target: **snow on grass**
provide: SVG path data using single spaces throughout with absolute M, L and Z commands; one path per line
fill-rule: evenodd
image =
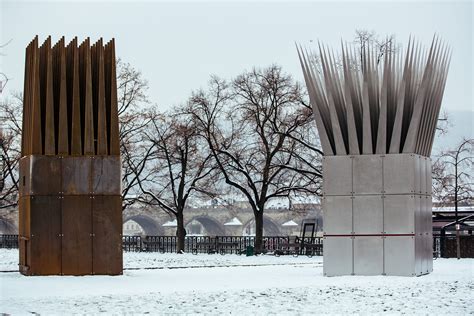
M 268 265 L 291 264 L 298 263 L 303 264 L 314 263 L 318 263 L 322 264 L 322 257 L 314 257 L 300 256 L 296 257 L 290 256 L 283 256 L 276 258 L 272 255 L 267 255 L 246 257 L 245 255 L 225 254 L 227 255 L 213 254 L 201 254 L 195 255 L 188 253 L 179 255 L 172 253 L 167 253 L 163 254 L 154 252 L 123 252 L 123 265 L 125 269 L 132 269 L 155 268 L 153 269 L 168 268 L 201 267 L 230 266 L 241 266 Z M 17 249 L 0 249 L 0 271 L 14 271 L 18 270 L 19 253 Z
M 24 277 L 17 273 L 0 273 L 0 313 L 24 314 L 28 313 L 53 314 L 68 314 L 72 313 L 89 314 L 103 313 L 110 314 L 134 313 L 143 314 L 232 314 L 239 315 L 262 314 L 345 314 L 349 313 L 378 314 L 385 312 L 392 314 L 444 314 L 457 315 L 474 314 L 474 260 L 437 259 L 434 263 L 434 273 L 421 277 L 368 277 L 352 276 L 327 278 L 322 275 L 321 257 L 277 257 L 269 256 L 249 257 L 233 255 L 184 255 L 149 253 L 124 253 L 125 267 L 201 266 L 214 266 L 190 269 L 125 270 L 123 276 L 47 277 Z M 10 266 L 7 261 L 16 260 L 18 252 L 1 250 L 0 255 L 0 266 Z

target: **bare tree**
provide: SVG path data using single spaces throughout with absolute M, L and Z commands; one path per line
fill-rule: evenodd
M 212 164 L 212 158 L 206 143 L 200 135 L 189 115 L 185 114 L 180 109 L 176 109 L 169 114 L 157 113 L 154 117 L 150 127 L 145 133 L 148 150 L 144 156 L 147 163 L 137 166 L 133 166 L 138 180 L 138 184 L 145 195 L 149 204 L 157 206 L 175 217 L 177 222 L 177 235 L 178 239 L 177 248 L 178 253 L 183 252 L 186 233 L 184 223 L 184 212 L 191 195 L 201 194 L 213 195 L 213 181 L 215 168 Z
M 143 137 L 143 133 L 153 118 L 150 108 L 150 102 L 147 95 L 148 83 L 143 77 L 140 71 L 134 68 L 129 63 L 125 63 L 119 59 L 117 62 L 117 81 L 118 109 L 120 125 L 119 133 L 122 159 L 122 210 L 140 201 L 141 197 L 141 191 L 138 185 L 138 177 L 142 175 L 136 171 L 141 170 L 142 172 L 147 169 L 141 168 L 146 162 L 146 154 L 148 150 L 142 145 Z
M 473 168 L 474 162 L 474 139 L 465 139 L 455 148 L 451 150 L 443 151 L 433 165 L 433 194 L 440 205 L 450 206 L 454 206 L 455 210 L 457 245 L 457 257 L 460 258 L 460 254 L 458 216 L 458 209 L 459 205 L 472 205 L 474 197 L 474 180 L 473 182 L 474 172 Z
M 0 94 L 2 93 L 10 78 L 4 73 L 5 72 L 0 71 Z M 7 46 L 12 40 L 11 38 L 9 41 L 4 44 L 1 44 L 0 46 L 0 50 L 1 50 Z M 5 55 L 4 53 L 0 51 L 0 56 L 4 56 Z
M 12 208 L 17 205 L 18 191 L 18 183 L 19 175 L 18 171 L 19 161 L 21 157 L 21 135 L 22 97 L 20 94 L 16 94 L 9 98 L 5 98 L 0 107 L 0 194 L 0 208 Z
M 188 113 L 192 114 L 208 144 L 215 162 L 227 184 L 237 189 L 247 200 L 253 210 L 255 222 L 255 247 L 257 252 L 262 251 L 263 217 L 266 203 L 273 198 L 287 198 L 295 194 L 308 194 L 313 195 L 319 193 L 321 176 L 320 161 L 322 153 L 310 139 L 305 139 L 308 129 L 315 130 L 310 109 L 303 88 L 288 75 L 284 73 L 279 66 L 274 65 L 264 69 L 257 69 L 241 74 L 229 84 L 215 76 L 211 78 L 208 91 L 199 91 L 193 94 L 188 105 Z
M 375 49 L 377 64 L 380 64 L 383 60 L 384 56 L 388 51 L 392 52 L 398 49 L 395 44 L 395 35 L 391 34 L 386 36 L 382 40 L 380 37 L 375 31 L 370 31 L 363 29 L 357 29 L 355 32 L 354 44 L 355 44 L 358 50 L 361 63 L 362 64 L 364 60 L 363 56 L 368 49 L 372 47 Z

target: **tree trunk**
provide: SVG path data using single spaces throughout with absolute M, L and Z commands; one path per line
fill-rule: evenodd
M 460 239 L 459 232 L 458 211 L 458 167 L 457 156 L 456 154 L 455 173 L 455 195 L 454 199 L 455 209 L 455 218 L 456 224 L 455 222 L 456 236 L 456 249 L 457 259 L 459 260 L 461 256 L 460 253 Z
M 177 237 L 177 245 L 176 249 L 177 253 L 181 253 L 184 252 L 185 241 L 186 231 L 184 227 L 184 218 L 182 210 L 176 214 L 177 224 L 177 229 L 176 233 Z
M 262 253 L 263 249 L 263 212 L 261 211 L 256 211 L 255 213 L 254 211 L 255 223 L 255 242 L 254 246 L 255 250 L 255 254 L 259 254 Z

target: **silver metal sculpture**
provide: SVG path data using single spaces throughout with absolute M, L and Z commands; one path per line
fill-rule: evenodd
M 422 49 L 420 44 L 410 39 L 404 58 L 391 44 L 386 46 L 382 61 L 377 54 L 374 47 L 366 46 L 358 53 L 350 46 L 342 44 L 341 64 L 337 63 L 334 54 L 319 44 L 320 69 L 310 62 L 311 55 L 301 47 L 297 48 L 315 118 L 322 147 L 325 155 L 323 165 L 324 178 L 323 201 L 325 238 L 324 243 L 324 275 L 422 275 L 432 271 L 431 188 L 431 165 L 430 156 L 451 56 L 449 48 L 435 37 L 428 51 Z

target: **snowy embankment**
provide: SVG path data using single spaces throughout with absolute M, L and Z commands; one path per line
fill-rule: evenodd
M 474 313 L 474 260 L 437 259 L 434 263 L 434 273 L 421 277 L 368 277 L 352 276 L 327 278 L 322 275 L 321 257 L 276 257 L 270 256 L 248 257 L 233 255 L 184 255 L 149 253 L 124 253 L 124 264 L 126 268 L 146 267 L 155 269 L 125 270 L 123 276 L 47 277 L 24 277 L 16 272 L 0 273 L 0 312 L 18 314 L 34 313 L 51 314 L 139 313 L 161 314 L 165 313 L 188 314 L 202 313 L 209 314 L 234 314 L 238 315 L 259 314 L 337 314 L 358 313 L 367 314 L 387 312 L 394 314 L 404 313 L 413 314 L 442 314 L 461 315 Z M 18 252 L 9 250 L 0 250 L 0 270 L 9 269 L 16 263 Z M 208 266 L 194 269 L 158 269 L 162 267 L 185 267 Z

